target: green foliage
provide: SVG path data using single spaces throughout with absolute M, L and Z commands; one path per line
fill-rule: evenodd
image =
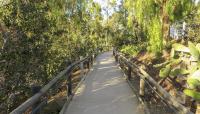
M 136 56 L 141 49 L 140 47 L 132 45 L 124 45 L 123 47 L 122 45 L 120 52 L 121 52 L 125 54 L 127 54 L 131 56 Z
M 169 63 L 167 66 L 166 64 L 166 67 L 161 69 L 159 75 L 161 78 L 165 78 L 165 77 L 169 76 L 171 69 L 171 67 Z
M 197 100 L 200 100 L 200 92 L 197 92 L 193 90 L 187 89 L 185 89 L 184 92 L 185 94 Z
M 161 53 L 163 48 L 163 43 L 162 34 L 160 30 L 161 30 L 161 24 L 157 18 L 154 18 L 150 23 L 150 27 L 149 25 L 147 30 L 148 32 L 149 45 L 148 49 L 150 52 L 157 53 Z
M 200 53 L 200 44 L 199 42 L 196 46 L 196 47 Z
M 137 34 L 139 29 L 141 32 L 145 32 L 145 36 L 147 37 L 143 37 L 143 39 L 147 39 L 148 45 L 148 49 L 150 52 L 157 53 L 161 53 L 163 49 L 169 40 L 168 34 L 169 32 L 169 24 L 180 20 L 184 18 L 188 18 L 191 14 L 192 12 L 196 11 L 194 2 L 191 0 L 168 0 L 164 1 L 156 0 L 124 0 L 123 5 L 127 15 L 127 25 L 130 30 L 131 28 L 133 32 L 137 32 Z M 133 24 L 136 23 L 138 24 Z
M 109 5 L 113 6 L 114 12 L 111 16 L 108 13 L 107 20 L 103 19 L 101 6 L 91 0 L 39 0 L 6 0 L 0 7 L 0 60 L 0 90 L 0 105 L 2 104 L 6 105 L 6 112 L 2 113 L 7 113 L 14 108 L 31 95 L 29 87 L 34 84 L 43 85 L 53 78 L 53 76 L 63 69 L 72 62 L 77 60 L 80 56 L 84 56 L 94 51 L 98 48 L 105 48 L 110 42 L 114 46 L 121 49 L 122 52 L 130 55 L 135 56 L 138 52 L 147 48 L 150 52 L 157 53 L 161 53 L 163 48 L 165 47 L 165 35 L 169 30 L 164 28 L 170 24 L 170 23 L 178 20 L 192 16 L 196 13 L 195 19 L 199 20 L 199 5 L 194 11 L 194 3 L 190 0 L 167 0 L 166 3 L 159 0 L 129 0 L 121 1 L 122 4 L 118 5 L 116 0 L 112 0 Z M 199 60 L 199 55 L 200 51 L 199 45 L 194 46 L 193 44 L 189 43 L 189 48 L 179 44 L 174 44 L 171 56 L 173 58 L 177 55 L 175 51 L 185 52 L 190 55 Z M 161 76 L 165 77 L 168 75 L 186 74 L 188 72 L 184 69 L 178 69 L 172 66 L 182 63 L 178 62 L 174 62 L 171 60 L 160 66 L 164 66 L 161 72 Z M 9 103 L 8 100 L 10 96 L 19 92 L 16 102 Z M 188 33 L 193 35 L 189 38 L 195 41 L 199 40 L 191 37 L 197 37 L 198 35 L 193 33 L 198 33 L 199 29 L 197 27 L 195 30 Z M 196 71 L 199 67 L 195 67 L 191 73 Z
M 189 48 L 181 44 L 177 43 L 176 43 L 172 45 L 173 48 L 171 49 L 174 49 L 176 51 L 186 52 L 190 52 Z
M 174 77 L 175 76 L 181 75 L 185 75 L 189 73 L 189 71 L 185 69 L 181 68 L 176 68 L 172 70 L 171 71 L 169 75 Z
M 196 79 L 190 78 L 188 78 L 187 81 L 188 84 L 191 89 L 195 89 L 196 88 L 199 86 L 200 86 L 200 81 Z
M 200 52 L 199 51 L 196 47 L 192 42 L 188 42 L 189 47 L 191 55 L 197 60 L 199 60 L 200 58 Z
M 111 41 L 114 46 L 116 47 L 120 47 L 124 45 L 133 45 L 137 44 L 146 45 L 147 40 L 146 37 L 145 30 L 142 26 L 142 24 L 138 23 L 138 22 L 134 15 L 134 5 L 132 0 L 124 0 L 126 1 L 121 1 L 121 5 L 117 6 L 118 5 L 114 6 L 116 9 L 116 10 L 108 20 L 105 20 L 105 26 L 107 26 L 112 37 Z
M 5 108 L 0 113 L 8 113 L 17 106 L 29 97 L 31 96 L 30 86 L 37 84 L 42 86 L 48 82 L 59 72 L 72 62 L 78 60 L 80 56 L 85 56 L 94 51 L 99 47 L 103 47 L 106 40 L 102 37 L 106 35 L 102 23 L 101 9 L 99 5 L 91 1 L 71 0 L 50 0 L 46 1 L 42 0 L 10 0 L 7 4 L 0 6 L 0 47 L 1 45 L 0 54 L 0 93 L 0 106 L 5 105 Z M 9 97 L 14 94 L 16 102 L 10 102 Z
M 188 77 L 186 79 L 188 86 L 189 89 L 185 89 L 184 92 L 187 95 L 197 100 L 200 100 L 200 94 L 198 90 L 198 89 L 200 86 L 200 70 L 199 60 L 200 62 L 198 44 L 196 45 L 189 41 L 188 43 L 188 47 L 185 46 L 181 44 L 176 43 L 172 45 L 172 51 L 173 51 L 168 65 L 164 65 L 164 67 L 160 70 L 160 74 L 159 75 L 161 78 L 170 76 L 172 77 L 176 77 L 181 75 L 184 76 L 184 75 Z M 191 61 L 196 62 L 196 65 L 187 64 L 188 60 L 189 62 Z M 173 59 L 175 58 L 174 54 L 175 56 L 178 52 L 178 57 L 177 59 Z M 174 67 L 169 67 L 170 65 Z M 182 66 L 184 66 L 186 67 L 182 67 Z M 190 69 L 186 69 L 186 68 L 188 68 Z M 187 65 L 187 67 L 186 66 L 184 65 Z M 189 53 L 189 57 L 188 55 Z M 183 57 L 185 58 L 182 58 Z

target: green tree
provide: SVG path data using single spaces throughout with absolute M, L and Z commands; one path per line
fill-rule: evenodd
M 50 1 L 42 0 L 6 0 L 4 4 L 0 5 L 0 32 L 1 30 L 0 39 L 0 69 L 2 69 L 0 72 L 0 105 L 3 106 L 1 113 L 8 113 L 24 101 L 31 96 L 30 87 L 35 84 L 39 85 L 43 85 L 53 78 L 53 76 L 63 69 L 72 62 L 77 60 L 80 56 L 84 56 L 94 51 L 97 47 L 101 47 L 101 43 L 100 40 L 103 40 L 104 33 L 103 32 L 101 9 L 99 5 L 90 0 L 86 1 L 78 0 L 48 0 Z

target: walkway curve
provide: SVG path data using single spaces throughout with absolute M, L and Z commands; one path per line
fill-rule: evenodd
M 112 52 L 105 52 L 97 57 L 96 61 L 92 70 L 86 78 L 85 80 L 76 93 L 73 99 L 69 105 L 65 113 L 66 114 L 144 114 L 138 100 L 136 96 L 132 91 L 127 82 L 120 69 L 119 69 L 112 56 Z

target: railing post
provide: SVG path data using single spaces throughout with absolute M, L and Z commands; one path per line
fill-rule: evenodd
M 41 86 L 39 86 L 35 85 L 37 86 L 32 86 L 31 89 L 32 89 L 32 93 L 33 95 L 39 92 L 41 88 Z M 40 104 L 41 100 L 37 100 L 39 101 L 32 106 L 32 110 L 33 110 Z M 37 110 L 33 113 L 31 114 L 40 114 L 40 110 L 41 109 Z
M 140 88 L 139 95 L 143 97 L 145 94 L 145 82 L 143 78 L 141 76 L 140 78 Z
M 67 91 L 68 96 L 71 96 L 72 94 L 72 78 L 71 80 L 72 76 L 71 78 L 71 72 L 70 74 L 67 81 L 68 81 L 67 85 L 68 89 L 68 93 Z
M 87 56 L 89 56 L 88 52 L 86 55 L 88 58 L 86 64 L 87 64 L 87 68 L 90 69 L 90 60 L 91 58 Z
M 84 74 L 84 66 L 82 61 L 80 64 L 81 76 L 85 75 Z M 81 56 L 80 59 L 81 60 L 84 58 Z
M 94 59 L 94 53 L 91 57 L 91 64 L 93 67 Z
M 128 80 L 132 79 L 131 78 L 131 66 L 128 65 Z
M 90 60 L 89 59 L 91 58 L 88 58 L 87 63 L 87 68 L 90 69 Z
M 115 52 L 115 59 L 117 63 L 118 61 L 118 56 Z

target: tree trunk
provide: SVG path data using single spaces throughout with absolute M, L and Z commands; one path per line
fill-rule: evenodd
M 165 10 L 166 5 L 168 0 L 163 0 L 162 6 L 161 7 L 161 11 L 160 15 L 161 15 L 162 28 L 162 32 L 163 44 L 166 45 L 166 44 L 169 40 L 169 27 L 170 25 L 169 16 L 167 12 Z
M 162 21 L 162 36 L 165 42 L 164 42 L 166 45 L 167 41 L 169 41 L 169 25 L 170 27 L 169 21 L 169 17 L 166 13 L 166 16 L 164 13 Z

